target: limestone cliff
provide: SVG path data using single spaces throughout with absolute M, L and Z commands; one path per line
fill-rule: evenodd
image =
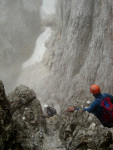
M 46 101 L 46 103 L 53 103 L 57 106 L 59 104 L 64 106 L 76 104 L 82 104 L 85 106 L 87 101 L 94 98 L 90 95 L 89 88 L 94 83 L 100 86 L 102 91 L 107 92 L 113 94 L 113 66 L 112 68 L 113 60 L 113 52 L 112 54 L 113 44 L 112 40 L 113 34 L 113 8 L 112 10 L 113 5 L 112 0 L 84 0 L 80 1 L 76 0 L 63 0 L 57 2 L 56 16 L 54 22 L 52 26 L 53 31 L 51 36 L 46 43 L 47 50 L 44 55 L 43 60 L 40 64 L 36 64 L 24 70 L 21 74 L 18 80 L 18 84 L 21 83 L 28 86 L 34 88 L 38 96 L 42 103 Z
M 79 103 L 83 103 L 87 101 L 87 100 L 91 98 L 89 91 L 89 87 L 94 83 L 100 86 L 102 91 L 107 92 L 113 94 L 113 55 L 112 51 L 113 47 L 113 0 L 81 0 L 83 1 L 74 0 L 68 1 L 63 0 L 59 1 L 56 14 L 58 14 L 56 18 L 55 31 L 50 39 L 50 41 L 47 45 L 49 49 L 45 55 L 44 63 L 49 66 L 53 74 L 49 79 L 48 83 L 50 84 L 50 88 L 47 89 L 47 93 L 50 92 L 51 98 L 56 99 L 60 102 L 69 104 L 75 102 L 79 101 Z M 50 59 L 48 62 L 48 56 Z
M 112 51 L 113 47 L 113 1 L 111 0 L 59 0 L 57 4 L 57 14 L 54 21 L 52 25 L 53 31 L 50 39 L 46 42 L 46 46 L 48 49 L 44 55 L 43 60 L 40 64 L 36 64 L 24 70 L 21 75 L 18 83 L 22 82 L 26 85 L 33 88 L 36 92 L 41 102 L 52 103 L 56 104 L 54 106 L 60 105 L 62 110 L 66 109 L 68 105 L 88 106 L 87 102 L 94 98 L 90 95 L 89 90 L 90 85 L 94 83 L 99 85 L 102 91 L 107 92 L 113 94 L 113 55 Z M 88 113 L 80 114 L 76 112 L 70 115 L 67 113 L 62 114 L 59 119 L 60 139 L 64 142 L 65 148 L 70 149 L 85 149 L 89 148 L 94 150 L 93 146 L 99 149 L 103 149 L 107 147 L 112 150 L 112 144 L 113 142 L 111 134 L 108 130 L 101 126 L 94 116 L 87 114 Z M 22 87 L 23 90 L 28 91 L 28 95 L 22 93 L 22 91 L 19 95 L 18 88 L 8 100 L 12 103 L 11 107 L 12 107 L 13 118 L 22 128 L 26 127 L 27 129 L 24 133 L 20 132 L 20 137 L 25 137 L 22 142 L 24 148 L 28 147 L 33 148 L 38 145 L 38 142 L 43 142 L 35 140 L 40 136 L 39 128 L 33 126 L 38 120 L 33 116 L 38 113 L 33 112 L 32 108 L 28 109 L 25 109 L 27 104 L 33 105 L 33 101 L 29 97 L 29 91 L 26 87 Z M 31 136 L 26 138 L 25 136 L 31 129 L 34 129 L 33 135 L 31 132 L 30 133 Z M 30 144 L 26 143 L 25 145 L 26 141 L 30 141 Z M 40 124 L 43 125 L 43 120 Z M 99 135 L 98 140 L 96 135 Z M 36 108 L 34 105 L 34 111 Z M 18 114 L 18 120 L 16 118 Z M 92 129 L 94 131 L 92 134 Z M 37 131 L 37 134 L 34 132 Z M 90 141 L 93 140 L 93 143 Z M 21 85 L 20 90 L 21 92 Z M 42 128 L 41 131 L 42 134 Z

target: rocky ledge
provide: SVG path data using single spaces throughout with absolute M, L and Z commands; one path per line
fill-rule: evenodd
M 66 148 L 66 150 L 113 150 L 113 145 L 112 133 L 109 128 L 106 128 L 101 125 L 101 124 L 94 115 L 87 112 L 77 111 L 73 112 L 66 112 L 65 110 L 59 118 L 60 123 L 59 130 L 60 139 L 61 139 Z

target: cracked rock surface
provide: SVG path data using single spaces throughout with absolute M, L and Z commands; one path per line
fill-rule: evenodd
M 113 145 L 112 133 L 109 129 L 102 126 L 101 124 L 93 114 L 90 114 L 87 112 L 76 111 L 72 113 L 70 112 L 64 112 L 59 118 L 60 123 L 59 130 L 59 134 L 61 141 L 62 139 L 63 144 L 65 144 L 66 150 L 87 150 L 87 149 L 94 150 L 101 150 L 99 149 L 106 150 L 112 150 L 112 143 Z
M 46 131 L 46 122 L 44 117 L 43 119 L 43 114 L 41 106 L 39 100 L 37 99 L 35 94 L 34 91 L 23 85 L 21 85 L 15 89 L 10 95 L 9 93 L 8 100 L 10 101 L 12 113 L 12 117 L 15 124 L 17 126 L 18 132 L 17 142 L 20 143 L 23 149 L 32 150 L 41 150 L 43 138 L 43 135 Z
M 0 82 L 0 150 L 4 150 L 8 149 L 6 150 L 10 149 L 15 142 L 16 132 L 13 124 L 12 117 L 10 110 L 10 105 L 5 94 L 4 86 L 1 80 Z

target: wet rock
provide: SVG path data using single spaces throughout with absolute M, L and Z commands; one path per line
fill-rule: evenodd
M 17 141 L 19 144 L 20 142 L 23 149 L 32 150 L 41 150 L 43 139 L 43 135 L 46 131 L 46 122 L 44 117 L 43 119 L 43 114 L 41 106 L 39 100 L 37 99 L 34 91 L 23 85 L 22 85 L 18 87 L 10 94 L 9 93 L 8 100 L 10 101 L 12 112 L 12 117 L 18 129 L 18 134 Z
M 10 110 L 10 105 L 5 94 L 4 86 L 1 80 L 0 82 L 0 150 L 9 150 L 15 142 L 16 132 L 16 131 L 13 125 L 12 116 Z
M 59 130 L 59 136 L 63 143 L 65 143 L 65 146 L 67 150 L 71 150 L 80 149 L 85 150 L 89 149 L 94 150 L 101 149 L 105 150 L 103 149 L 109 150 L 112 145 L 113 141 L 112 139 L 112 135 L 111 131 L 107 128 L 103 127 L 101 124 L 94 115 L 87 112 L 83 112 L 83 113 L 79 111 L 76 111 L 72 113 L 70 112 L 65 112 L 59 117 L 60 121 Z

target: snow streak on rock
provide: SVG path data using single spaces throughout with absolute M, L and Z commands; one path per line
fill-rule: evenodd
M 50 27 L 46 27 L 45 31 L 38 37 L 36 43 L 34 51 L 30 59 L 26 61 L 23 65 L 23 68 L 29 67 L 31 65 L 35 64 L 37 62 L 41 62 L 43 57 L 43 55 L 46 50 L 45 43 L 49 38 L 51 34 L 51 32 L 52 32 Z M 42 23 L 48 26 L 49 23 L 50 25 L 55 14 L 55 10 L 56 0 L 43 0 L 43 2 L 40 10 L 40 14 L 42 19 Z
M 50 27 L 46 27 L 45 31 L 37 38 L 36 45 L 33 53 L 30 59 L 26 61 L 23 65 L 23 68 L 29 67 L 31 65 L 35 64 L 37 62 L 41 62 L 43 57 L 43 55 L 46 49 L 45 44 L 46 40 L 50 37 L 51 33 L 51 28 Z

